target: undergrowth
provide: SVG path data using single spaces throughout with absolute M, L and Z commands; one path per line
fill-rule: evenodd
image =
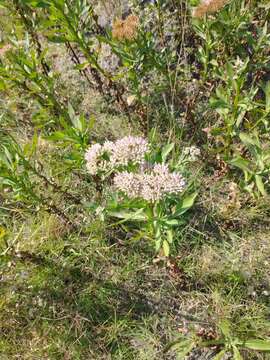
M 269 122 L 270 106 L 270 64 L 269 5 L 267 0 L 195 1 L 169 0 L 144 1 L 30 0 L 1 0 L 0 5 L 0 286 L 0 359 L 138 359 L 142 360 L 155 359 L 270 359 L 270 220 L 269 184 L 270 174 Z

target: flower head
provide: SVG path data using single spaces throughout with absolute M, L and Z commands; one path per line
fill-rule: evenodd
M 122 192 L 130 198 L 141 198 L 149 202 L 154 202 L 160 200 L 169 194 L 174 194 L 182 192 L 185 186 L 185 182 L 182 176 L 175 172 L 170 172 L 167 165 L 155 164 L 152 169 L 146 173 L 145 172 L 135 173 L 124 172 L 116 174 L 114 180 L 114 184 L 117 190 Z
M 114 165 L 122 165 L 126 166 L 131 162 L 134 164 L 142 164 L 145 159 L 145 154 L 148 152 L 149 148 L 148 142 L 143 138 L 139 137 L 128 136 L 116 141 L 114 144 L 114 148 L 112 153 L 111 160 Z
M 85 155 L 85 159 L 87 163 L 87 168 L 90 174 L 94 175 L 100 172 L 105 172 L 123 166 L 128 166 L 129 164 L 138 165 L 142 164 L 145 159 L 145 154 L 149 151 L 149 146 L 148 142 L 144 139 L 140 137 L 127 136 L 115 142 L 107 141 L 102 145 L 98 144 L 92 145 L 87 151 Z
M 103 146 L 97 143 L 97 144 L 92 145 L 87 151 L 85 155 L 85 159 L 87 163 L 86 165 L 88 170 L 91 175 L 93 175 L 97 174 L 99 170 L 104 171 L 108 170 L 109 166 L 108 161 L 104 158 L 103 157 L 105 153 L 105 150 Z
M 141 194 L 142 190 L 141 188 L 142 186 L 141 178 L 139 174 L 131 173 L 124 171 L 125 172 L 118 173 L 115 175 L 114 180 L 114 184 L 117 190 L 121 191 L 127 195 L 127 193 L 130 198 L 139 198 Z

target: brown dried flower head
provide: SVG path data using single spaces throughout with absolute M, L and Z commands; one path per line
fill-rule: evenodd
M 138 28 L 138 25 L 139 21 L 137 16 L 133 15 L 129 15 L 125 20 L 117 19 L 116 20 L 113 24 L 112 34 L 113 38 L 121 41 L 122 40 L 132 40 L 136 37 Z
M 200 18 L 202 18 L 205 14 L 209 13 L 213 13 L 219 10 L 225 6 L 228 2 L 228 0 L 202 0 L 200 4 L 197 6 L 193 12 L 193 17 Z

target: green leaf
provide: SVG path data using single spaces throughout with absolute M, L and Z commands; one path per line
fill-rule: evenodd
M 167 233 L 167 239 L 168 243 L 172 244 L 173 242 L 173 231 L 172 230 L 168 230 Z
M 266 112 L 270 112 L 270 81 L 268 81 L 265 86 L 264 89 L 265 94 L 265 98 L 266 102 L 265 107 Z
M 65 43 L 67 40 L 65 36 L 58 36 L 54 35 L 51 35 L 47 36 L 47 37 L 50 42 L 57 43 Z
M 222 333 L 226 338 L 230 337 L 230 328 L 231 326 L 229 321 L 225 319 L 223 320 L 219 323 L 219 326 Z
M 239 156 L 235 158 L 228 162 L 232 165 L 237 167 L 246 172 L 250 173 L 250 169 L 248 168 L 249 162 L 249 161 L 245 159 L 240 156 Z
M 82 70 L 86 69 L 89 65 L 89 62 L 85 62 L 83 63 L 82 63 L 75 65 L 74 69 L 78 70 Z
M 234 360 L 243 360 L 243 358 L 240 353 L 238 349 L 234 344 L 233 347 Z
M 62 141 L 66 139 L 66 134 L 63 132 L 59 131 L 55 131 L 54 133 L 44 138 L 46 139 L 54 141 Z
M 270 351 L 270 341 L 266 340 L 254 339 L 249 339 L 244 343 L 244 347 L 254 350 L 261 351 Z
M 110 216 L 126 220 L 145 221 L 146 219 L 145 213 L 144 215 L 143 213 L 144 209 L 139 209 L 139 210 L 135 212 L 129 211 L 109 211 L 108 214 Z
M 164 253 L 164 254 L 166 257 L 169 256 L 170 251 L 170 247 L 168 242 L 165 240 L 164 240 L 162 245 Z
M 174 147 L 174 143 L 170 143 L 170 144 L 165 145 L 162 150 L 161 155 L 163 164 L 164 163 L 165 163 L 167 158 L 169 154 L 173 149 Z
M 157 222 L 155 221 L 153 222 L 155 229 L 155 238 L 157 239 L 161 239 L 161 230 L 159 226 L 157 226 Z
M 48 1 L 31 0 L 22 0 L 22 3 L 28 4 L 36 8 L 44 8 L 49 7 L 49 5 Z
M 12 155 L 7 147 L 4 146 L 5 159 L 4 157 L 2 158 L 6 160 L 5 161 L 6 165 L 10 168 L 8 169 L 12 169 L 13 159 Z
M 265 190 L 264 183 L 263 185 L 262 177 L 259 175 L 255 175 L 255 179 L 257 187 L 260 192 L 263 196 L 266 196 L 267 194 Z
M 257 139 L 253 138 L 247 134 L 242 132 L 239 135 L 240 139 L 244 144 L 248 146 L 249 145 L 260 146 L 260 144 L 259 144 Z
M 198 194 L 199 193 L 195 192 L 185 197 L 184 198 L 179 205 L 178 205 L 174 214 L 174 216 L 178 216 L 183 214 L 191 208 L 194 204 L 196 198 Z
M 173 219 L 169 220 L 167 220 L 166 219 L 165 224 L 171 226 L 175 226 L 179 225 L 179 220 Z
M 159 239 L 155 241 L 155 249 L 157 253 L 160 249 L 161 247 L 161 239 Z
M 229 106 L 227 102 L 221 99 L 216 100 L 212 99 L 210 99 L 210 105 L 212 108 L 217 110 L 218 109 L 229 109 Z
M 38 138 L 37 132 L 35 132 L 31 143 L 26 144 L 23 149 L 23 152 L 26 157 L 31 157 L 35 152 L 37 148 Z
M 183 199 L 182 208 L 187 209 L 188 209 L 193 206 L 195 200 L 198 194 L 197 192 L 194 192 Z
M 180 338 L 170 343 L 165 347 L 164 352 L 165 353 L 171 350 L 174 350 L 177 354 L 177 358 L 182 359 L 184 359 L 187 354 L 196 346 L 196 342 L 195 342 L 191 339 L 186 339 Z
M 192 350 L 196 345 L 196 343 L 191 340 L 188 339 L 179 343 L 177 347 L 175 346 L 174 345 L 175 352 L 176 352 L 178 356 L 177 358 L 180 359 L 184 359 Z
M 74 120 L 72 119 L 76 117 L 76 115 L 74 109 L 71 104 L 72 103 L 68 103 L 68 113 L 71 120 Z
M 223 360 L 224 355 L 226 354 L 226 350 L 223 350 L 219 352 L 213 359 L 214 360 Z

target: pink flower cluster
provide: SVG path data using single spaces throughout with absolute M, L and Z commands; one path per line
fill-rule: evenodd
M 183 178 L 180 174 L 173 172 L 169 172 L 168 166 L 160 164 L 155 164 L 151 170 L 147 172 L 134 173 L 130 173 L 126 171 L 116 174 L 114 180 L 114 184 L 117 190 L 121 191 L 130 198 L 141 198 L 147 200 L 145 201 L 153 202 L 161 200 L 165 195 L 174 193 L 174 194 L 182 192 L 185 186 L 185 182 Z
M 107 141 L 103 145 L 97 144 L 92 145 L 86 152 L 85 157 L 87 163 L 86 165 L 88 170 L 90 174 L 94 175 L 99 172 L 106 172 L 111 170 L 120 166 L 126 166 L 130 164 L 130 163 L 139 165 L 143 163 L 145 159 L 145 154 L 149 151 L 149 146 L 148 142 L 144 139 L 140 137 L 127 136 L 115 142 Z
M 95 175 L 101 172 L 118 171 L 114 178 L 114 184 L 116 189 L 122 192 L 130 198 L 142 198 L 149 202 L 153 202 L 158 201 L 168 194 L 174 194 L 182 192 L 185 186 L 185 182 L 182 176 L 175 172 L 170 172 L 168 166 L 163 164 L 157 164 L 151 165 L 146 163 L 145 156 L 149 149 L 149 144 L 144 138 L 128 136 L 114 142 L 108 141 L 102 145 L 98 144 L 92 145 L 85 154 L 85 158 L 87 163 L 87 168 L 90 174 Z M 139 172 L 133 172 L 123 171 L 123 167 L 130 165 L 128 164 L 139 165 Z
M 131 162 L 131 163 L 136 164 L 142 164 L 145 160 L 145 155 L 149 150 L 149 145 L 147 141 L 141 137 L 137 137 L 127 136 L 115 142 L 112 153 L 111 160 L 114 166 L 127 165 Z

